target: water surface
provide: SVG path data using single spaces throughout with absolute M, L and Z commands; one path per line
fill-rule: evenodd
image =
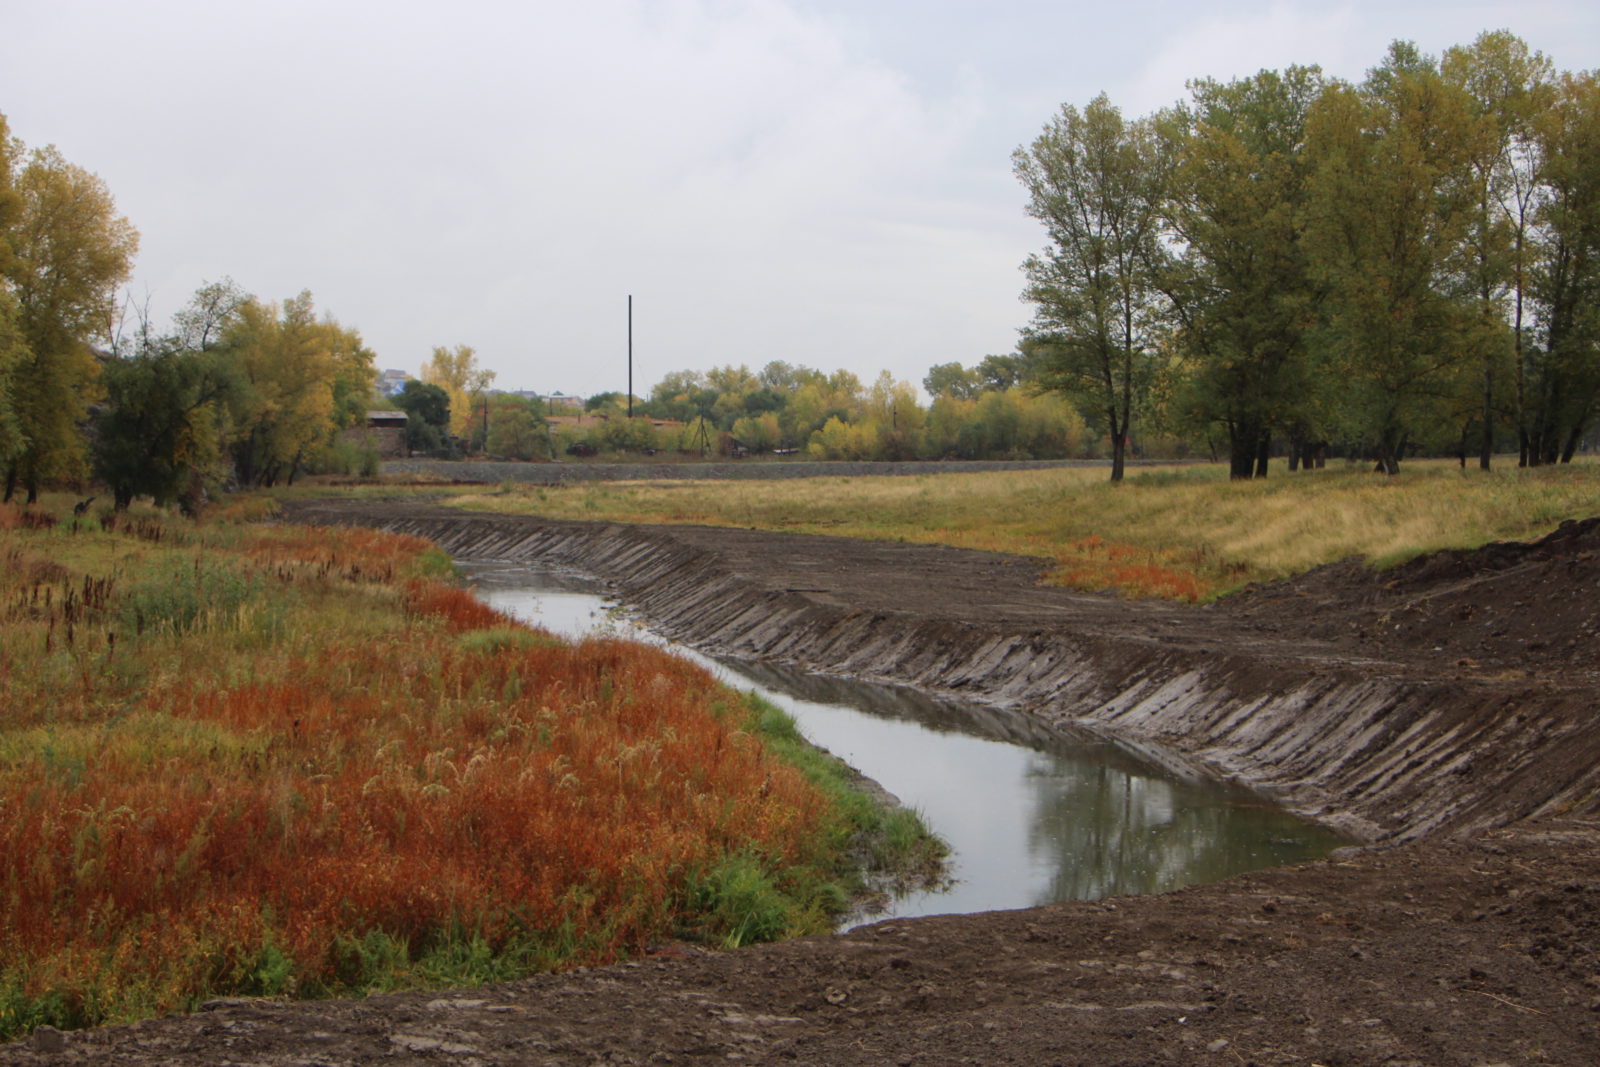
M 793 715 L 808 740 L 842 758 L 921 813 L 952 848 L 952 884 L 941 890 L 910 893 L 873 918 L 1020 908 L 1054 901 L 1160 891 L 1262 868 L 1320 858 L 1344 841 L 1261 800 L 1247 790 L 1181 770 L 1181 760 L 1155 760 L 1086 732 L 1061 731 L 1025 714 L 933 697 L 909 689 L 808 674 L 761 663 L 713 659 L 658 637 L 606 601 L 596 583 L 519 564 L 461 561 L 481 595 L 492 606 L 563 636 L 580 638 L 598 631 L 654 641 L 705 665 L 734 687 L 756 691 Z

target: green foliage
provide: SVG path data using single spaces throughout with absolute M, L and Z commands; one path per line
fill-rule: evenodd
M 1593 72 L 1562 78 L 1556 103 L 1540 118 L 1538 133 L 1546 198 L 1539 210 L 1541 256 L 1533 273 L 1529 292 L 1539 309 L 1536 344 L 1525 350 L 1522 370 L 1528 386 L 1522 424 L 1526 460 L 1534 464 L 1569 460 L 1600 404 L 1600 75 Z
M 1185 364 L 1174 412 L 1181 424 L 1223 427 L 1230 443 L 1230 470 L 1235 479 L 1266 473 L 1263 453 L 1273 431 L 1313 437 L 1320 423 L 1306 334 L 1319 293 L 1309 273 L 1303 236 L 1309 172 L 1305 148 L 1306 115 L 1324 85 L 1316 68 L 1292 67 L 1282 73 L 1267 71 L 1226 85 L 1208 80 L 1193 83 L 1193 107 L 1168 117 L 1169 133 L 1180 147 L 1170 200 L 1173 225 L 1182 239 L 1182 253 L 1172 265 L 1166 285 L 1178 326 L 1177 345 Z
M 110 360 L 102 370 L 107 400 L 94 416 L 93 455 L 95 474 L 111 488 L 116 508 L 124 511 L 136 496 L 145 495 L 164 506 L 183 500 L 192 511 L 207 485 L 217 483 L 215 467 L 222 453 L 217 424 L 233 381 L 214 354 L 156 345 L 134 356 Z
M 958 361 L 932 366 L 922 382 L 924 390 L 932 397 L 946 396 L 957 399 L 970 399 L 978 393 L 981 387 L 978 371 L 966 369 Z
M 1329 372 L 1341 383 L 1337 420 L 1346 435 L 1370 447 L 1390 472 L 1396 470 L 1407 440 L 1431 424 L 1448 419 L 1465 365 L 1460 357 L 1474 313 L 1463 277 L 1466 238 L 1475 216 L 1470 164 L 1484 131 L 1473 122 L 1469 99 L 1440 76 L 1433 62 L 1398 42 L 1361 87 L 1334 86 L 1320 96 L 1307 119 L 1307 141 L 1314 163 L 1307 237 L 1314 274 L 1329 291 L 1317 329 Z
M 408 414 L 407 447 L 415 451 L 432 451 L 443 447 L 450 423 L 450 397 L 441 386 L 414 380 L 408 380 L 394 399 L 397 406 Z
M 501 394 L 493 397 L 489 406 L 489 428 L 484 447 L 491 456 L 527 460 L 548 458 L 550 449 L 548 427 L 543 417 L 537 412 L 533 401 L 515 395 Z
M 795 923 L 794 903 L 775 886 L 760 861 L 748 855 L 736 854 L 725 857 L 690 889 L 690 898 L 701 922 L 696 934 L 703 939 L 714 940 L 725 948 L 735 948 L 759 942 L 777 940 L 789 932 Z
M 142 575 L 125 585 L 121 599 L 121 622 L 124 630 L 136 636 L 149 632 L 181 634 L 235 630 L 243 625 L 246 607 L 259 598 L 264 586 L 259 576 L 198 555 L 191 560 L 169 559 L 153 565 Z M 263 604 L 256 606 L 264 611 L 271 606 Z
M 1013 156 L 1016 173 L 1029 194 L 1028 213 L 1045 225 L 1051 245 L 1023 265 L 1029 281 L 1024 296 L 1037 307 L 1022 348 L 1038 360 L 1038 384 L 1074 397 L 1082 408 L 1103 417 L 1113 445 L 1112 481 L 1123 478 L 1125 451 L 1134 416 L 1142 407 L 1154 377 L 1163 327 L 1159 284 L 1165 253 L 1159 238 L 1172 156 L 1151 119 L 1127 121 L 1102 93 L 1082 111 L 1066 104 L 1030 147 L 1019 148 Z

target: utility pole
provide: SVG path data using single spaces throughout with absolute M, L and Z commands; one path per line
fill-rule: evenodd
M 632 319 L 632 297 L 629 293 L 627 300 L 628 363 L 628 395 L 627 414 L 630 421 L 633 416 L 632 412 L 633 390 L 633 342 Z

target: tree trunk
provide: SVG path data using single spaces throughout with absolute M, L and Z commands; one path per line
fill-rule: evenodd
M 1254 474 L 1259 440 L 1261 436 L 1261 430 L 1254 423 L 1249 424 L 1235 424 L 1230 426 L 1230 457 L 1229 462 L 1230 480 L 1249 480 Z
M 1262 430 L 1259 434 L 1256 450 L 1254 474 L 1258 479 L 1267 477 L 1270 457 L 1271 439 L 1270 431 Z
M 1572 427 L 1563 448 L 1560 457 L 1560 462 L 1564 464 L 1570 463 L 1575 454 L 1585 428 L 1585 423 L 1581 421 Z

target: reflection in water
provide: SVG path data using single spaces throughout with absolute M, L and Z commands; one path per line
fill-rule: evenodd
M 928 696 L 912 690 L 802 673 L 769 664 L 713 660 L 654 636 L 607 606 L 594 583 L 508 563 L 463 563 L 490 605 L 563 635 L 580 638 L 598 629 L 665 644 L 709 667 L 731 685 L 755 690 L 793 714 L 809 740 L 837 755 L 920 811 L 952 848 L 954 884 L 940 891 L 914 893 L 894 902 L 882 917 L 992 910 L 1066 900 L 1160 891 L 1264 867 L 1319 858 L 1341 843 L 1339 838 L 1261 801 L 1245 790 L 1183 771 L 1181 759 L 1154 760 L 1084 731 L 1063 731 L 1025 714 Z

